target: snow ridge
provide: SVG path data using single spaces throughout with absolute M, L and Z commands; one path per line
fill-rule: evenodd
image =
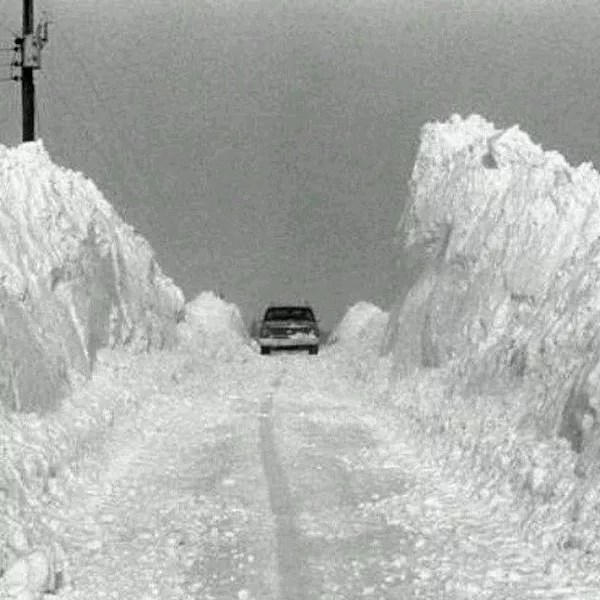
M 43 507 L 65 492 L 58 479 L 68 479 L 71 465 L 98 439 L 103 439 L 112 427 L 115 415 L 129 407 L 129 399 L 118 390 L 108 388 L 102 399 L 83 398 L 73 405 L 72 391 L 84 393 L 83 383 L 101 363 L 101 349 L 106 347 L 140 351 L 177 345 L 177 325 L 184 313 L 184 294 L 161 272 L 149 243 L 123 222 L 92 182 L 80 174 L 54 165 L 40 141 L 12 148 L 0 147 L 0 597 L 35 598 L 62 586 L 60 579 L 65 570 L 57 524 L 48 524 L 42 519 Z

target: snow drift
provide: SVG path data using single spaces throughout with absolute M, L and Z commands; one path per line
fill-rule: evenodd
M 177 325 L 184 313 L 184 295 L 162 272 L 148 243 L 120 218 L 89 179 L 53 164 L 39 141 L 11 149 L 0 147 L 0 456 L 0 597 L 38 597 L 41 592 L 54 590 L 61 585 L 53 575 L 63 572 L 60 536 L 54 527 L 43 520 L 43 509 L 52 497 L 63 494 L 74 463 L 111 430 L 114 418 L 136 409 L 122 389 L 108 386 L 100 398 L 90 398 L 82 384 L 102 362 L 102 347 L 135 351 L 174 346 L 177 341 Z
M 99 347 L 125 345 L 136 351 L 172 345 L 176 339 L 176 322 L 183 308 L 183 294 L 162 272 L 148 243 L 120 218 L 91 181 L 79 174 L 53 164 L 40 141 L 13 148 L 0 147 L 0 404 L 4 410 L 45 412 L 57 408 L 61 398 L 69 389 L 75 375 L 90 376 Z

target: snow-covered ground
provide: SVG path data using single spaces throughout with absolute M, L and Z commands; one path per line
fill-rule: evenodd
M 398 229 L 401 294 L 388 313 L 367 302 L 351 307 L 318 357 L 292 354 L 261 357 L 246 332 L 238 308 L 207 292 L 185 305 L 182 293 L 161 273 L 148 244 L 120 220 L 89 180 L 53 165 L 39 143 L 0 151 L 0 266 L 2 277 L 0 327 L 0 597 L 34 600 L 47 590 L 69 600 L 80 598 L 428 598 L 432 599 L 597 598 L 600 587 L 600 538 L 597 400 L 598 396 L 597 279 L 600 181 L 589 164 L 573 169 L 556 153 L 545 153 L 517 129 L 499 131 L 478 116 L 425 126 L 411 182 L 411 196 Z
M 476 451 L 463 465 L 444 456 L 457 440 L 438 435 L 438 446 L 410 408 L 413 395 L 438 403 L 445 386 L 432 375 L 406 381 L 393 391 L 357 380 L 335 349 L 327 349 L 317 358 L 296 354 L 266 358 L 256 354 L 233 362 L 186 352 L 164 351 L 133 357 L 124 353 L 102 352 L 97 370 L 89 386 L 74 401 L 103 404 L 109 390 L 128 389 L 130 398 L 107 426 L 64 465 L 10 531 L 14 549 L 12 597 L 36 597 L 16 594 L 27 584 L 33 588 L 54 572 L 60 598 L 247 598 L 457 598 L 596 598 L 600 578 L 596 557 L 573 547 L 548 546 L 521 497 L 495 494 L 496 485 L 479 476 Z M 36 547 L 52 560 L 48 568 L 39 560 L 26 578 L 17 558 L 20 554 L 32 561 Z

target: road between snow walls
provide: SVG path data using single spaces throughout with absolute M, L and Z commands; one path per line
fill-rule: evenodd
M 479 117 L 426 126 L 411 182 L 411 199 L 400 227 L 402 290 L 390 314 L 364 302 L 349 312 L 321 354 L 260 357 L 246 337 L 238 310 L 208 293 L 186 306 L 189 318 L 182 322 L 183 295 L 160 271 L 146 242 L 120 221 L 91 183 L 52 164 L 38 143 L 0 152 L 0 188 L 11 192 L 1 197 L 0 376 L 0 598 L 35 600 L 48 592 L 64 598 L 325 598 L 489 598 L 599 598 L 600 540 L 597 400 L 599 355 L 597 330 L 598 176 L 587 164 L 572 170 L 557 153 L 544 153 L 516 128 L 500 133 Z M 144 356 L 124 349 L 157 350 Z
M 378 381 L 357 380 L 346 355 L 332 346 L 316 357 L 299 354 L 265 357 L 249 352 L 223 359 L 195 353 L 163 351 L 134 359 L 116 352 L 101 353 L 99 369 L 86 392 L 88 400 L 108 392 L 130 396 L 129 408 L 122 408 L 103 439 L 90 440 L 85 452 L 57 477 L 37 505 L 37 521 L 60 542 L 60 555 L 48 566 L 28 547 L 4 578 L 4 598 L 40 598 L 40 582 L 53 580 L 55 597 L 70 600 L 87 598 L 168 599 L 399 599 L 597 598 L 600 581 L 596 564 L 585 568 L 562 554 L 543 552 L 537 540 L 526 540 L 512 504 L 474 495 L 459 473 L 446 469 L 430 439 L 416 435 L 411 417 L 392 404 Z M 27 530 L 14 528 L 11 538 L 27 546 Z M 408 400 L 399 389 L 398 404 Z

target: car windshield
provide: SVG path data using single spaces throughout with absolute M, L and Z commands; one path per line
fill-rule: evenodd
M 314 315 L 311 309 L 306 307 L 272 307 L 267 310 L 265 315 L 264 320 L 275 321 L 292 320 L 311 321 L 315 321 Z

